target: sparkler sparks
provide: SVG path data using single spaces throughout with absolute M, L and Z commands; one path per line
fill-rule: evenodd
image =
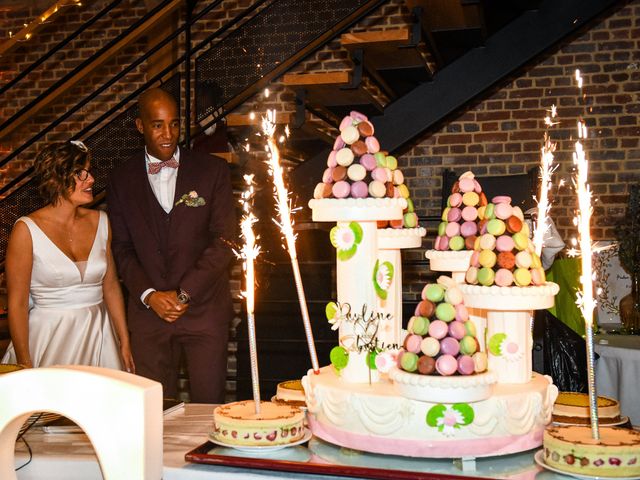
M 242 194 L 240 202 L 242 206 L 243 214 L 241 225 L 241 235 L 245 242 L 240 252 L 234 251 L 237 256 L 244 260 L 243 267 L 245 274 L 245 290 L 243 293 L 246 303 L 250 360 L 253 395 L 256 415 L 260 413 L 260 401 L 259 378 L 256 341 L 254 312 L 255 306 L 255 298 L 254 294 L 255 286 L 255 275 L 254 262 L 260 252 L 260 248 L 253 230 L 253 224 L 258 221 L 251 210 L 251 202 L 254 194 L 253 175 L 243 175 L 247 188 Z
M 262 118 L 262 130 L 267 140 L 269 172 L 273 179 L 276 204 L 280 221 L 274 220 L 281 230 L 286 241 L 287 249 L 290 257 L 304 325 L 307 342 L 313 369 L 315 373 L 319 373 L 319 367 L 311 325 L 308 312 L 304 290 L 300 273 L 295 242 L 296 236 L 293 230 L 292 210 L 289 194 L 284 182 L 283 170 L 280 164 L 280 154 L 274 137 L 276 128 L 276 110 L 267 110 L 267 114 Z
M 536 225 L 534 230 L 533 241 L 536 252 L 540 257 L 544 243 L 544 237 L 549 227 L 547 220 L 551 206 L 549 200 L 549 193 L 551 186 L 551 180 L 556 167 L 553 163 L 554 157 L 554 152 L 556 148 L 556 143 L 551 141 L 548 132 L 545 132 L 544 139 L 544 143 L 541 149 L 540 182 L 540 186 L 539 197 L 537 203 L 538 208 Z M 555 105 L 552 105 L 549 115 L 545 119 L 545 126 L 550 127 L 558 123 L 551 120 L 557 116 L 557 110 Z

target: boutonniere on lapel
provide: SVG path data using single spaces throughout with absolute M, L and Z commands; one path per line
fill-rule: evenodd
M 182 195 L 180 199 L 175 203 L 175 207 L 183 203 L 188 207 L 199 207 L 206 204 L 205 198 L 198 196 L 198 193 L 194 190 Z

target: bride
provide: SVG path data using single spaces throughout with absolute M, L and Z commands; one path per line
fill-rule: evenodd
M 53 365 L 90 365 L 135 371 L 125 318 L 124 303 L 110 247 L 111 235 L 106 213 L 80 207 L 93 200 L 92 187 L 95 181 L 90 171 L 90 153 L 80 141 L 49 143 L 37 156 L 35 166 L 40 193 L 48 205 L 17 220 L 9 239 L 6 258 L 6 274 L 8 294 L 8 317 L 12 342 L 1 363 L 16 363 L 29 367 L 39 367 Z

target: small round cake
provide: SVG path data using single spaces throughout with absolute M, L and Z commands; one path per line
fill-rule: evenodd
M 295 406 L 301 408 L 306 408 L 305 395 L 303 386 L 301 380 L 291 380 L 280 382 L 277 386 L 276 396 L 273 400 L 278 403 L 282 403 Z
M 264 401 L 260 403 L 260 414 L 256 414 L 254 400 L 246 400 L 220 405 L 214 409 L 214 430 L 212 434 L 212 438 L 221 442 L 233 445 L 250 446 L 268 446 L 281 445 L 295 442 L 304 436 L 304 413 L 298 408 L 294 406 Z
M 559 470 L 575 474 L 602 477 L 640 477 L 640 431 L 615 427 L 606 427 L 600 428 L 600 440 L 596 441 L 592 437 L 591 428 L 587 426 L 558 426 L 545 429 L 543 440 L 545 463 Z
M 589 397 L 586 393 L 568 392 L 560 392 L 554 405 L 552 421 L 565 424 L 590 424 L 590 418 Z M 619 401 L 608 397 L 598 396 L 597 400 L 598 408 L 598 418 L 600 424 L 612 424 L 621 422 Z

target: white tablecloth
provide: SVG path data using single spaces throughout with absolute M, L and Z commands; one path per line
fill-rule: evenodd
M 211 429 L 213 405 L 189 404 L 165 416 L 164 427 L 164 439 L 163 480 L 264 480 L 268 478 L 284 479 L 333 480 L 344 477 L 295 474 L 284 472 L 274 472 L 188 463 L 184 459 L 185 453 L 207 441 L 207 434 Z M 94 451 L 86 435 L 82 433 L 66 434 L 47 434 L 38 429 L 28 432 L 25 436 L 33 452 L 33 461 L 17 472 L 18 480 L 99 480 L 103 479 Z M 16 444 L 16 468 L 28 461 L 27 451 L 22 441 Z
M 594 349 L 600 356 L 595 364 L 597 394 L 619 399 L 622 416 L 628 416 L 634 426 L 640 426 L 640 336 L 626 336 L 602 335 L 595 338 Z

